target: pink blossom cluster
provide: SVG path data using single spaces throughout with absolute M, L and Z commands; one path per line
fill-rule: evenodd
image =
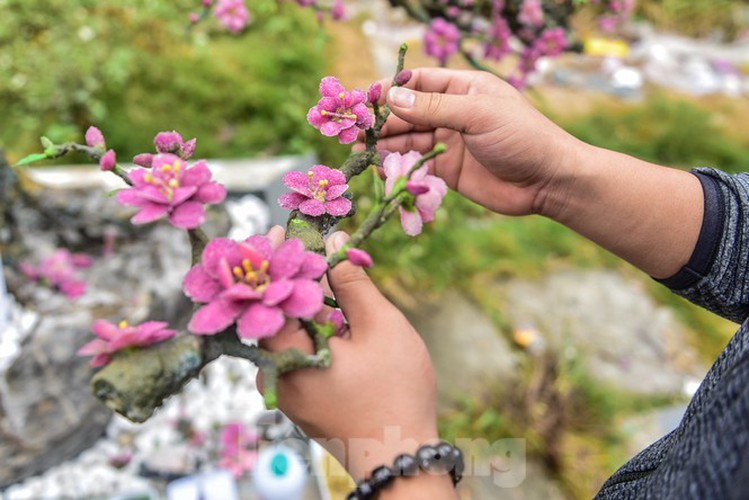
M 49 256 L 45 258 L 36 266 L 27 261 L 19 262 L 19 269 L 27 279 L 37 282 L 62 293 L 71 299 L 76 299 L 85 293 L 86 283 L 77 276 L 78 269 L 89 268 L 92 264 L 92 259 L 84 254 L 74 254 L 65 249 L 58 249 Z
M 195 302 L 204 304 L 193 316 L 188 325 L 190 332 L 199 335 L 211 335 L 221 332 L 235 324 L 240 338 L 262 338 L 275 335 L 284 325 L 285 317 L 311 319 L 321 310 L 323 303 L 323 292 L 317 280 L 327 271 L 327 262 L 322 256 L 306 251 L 301 241 L 297 239 L 286 240 L 280 247 L 274 250 L 269 239 L 265 236 L 255 235 L 241 242 L 220 238 L 210 241 L 203 251 L 201 262 L 190 270 L 183 281 L 183 289 L 186 295 Z
M 217 0 L 213 13 L 216 19 L 229 31 L 234 34 L 237 34 L 244 30 L 249 20 L 249 12 L 245 4 L 244 0 Z
M 258 434 L 241 422 L 232 422 L 222 427 L 220 434 L 219 459 L 219 467 L 229 471 L 235 478 L 239 478 L 253 469 L 257 461 L 257 447 L 259 439 Z
M 178 332 L 166 328 L 167 322 L 148 321 L 139 325 L 132 326 L 123 321 L 116 325 L 104 320 L 96 320 L 92 326 L 92 331 L 98 338 L 89 342 L 79 349 L 77 354 L 81 356 L 94 356 L 89 365 L 96 367 L 108 364 L 112 359 L 113 354 L 121 350 L 134 347 L 141 348 L 166 340 L 174 336 Z
M 346 17 L 346 9 L 344 0 L 333 0 L 332 4 L 329 9 L 329 12 L 332 19 L 336 21 L 344 20 Z M 303 8 L 311 7 L 316 11 L 319 21 L 323 21 L 323 14 L 325 10 L 318 2 L 318 0 L 296 0 L 296 3 Z
M 425 34 L 424 39 L 424 49 L 427 55 L 437 58 L 440 64 L 444 66 L 447 62 L 450 56 L 458 52 L 461 36 L 458 27 L 442 18 L 437 18 L 431 21 L 429 28 Z
M 181 135 L 176 131 L 163 131 L 156 134 L 153 142 L 157 153 L 166 154 L 174 154 L 184 160 L 190 159 L 193 155 L 195 151 L 197 143 L 197 139 L 193 138 L 185 142 Z M 133 159 L 134 164 L 150 169 L 153 165 L 154 154 L 150 153 L 143 153 L 136 155 Z
M 428 165 L 422 165 L 412 172 L 413 168 L 423 155 L 416 151 L 411 151 L 403 155 L 399 153 L 391 153 L 385 158 L 383 165 L 386 178 L 385 185 L 385 191 L 387 195 L 391 195 L 399 184 L 404 184 L 406 189 L 413 197 L 409 204 L 400 207 L 401 224 L 407 235 L 416 236 L 422 232 L 423 223 L 432 221 L 438 208 L 447 192 L 447 186 L 441 178 L 428 174 Z
M 133 187 L 117 191 L 116 200 L 122 204 L 137 207 L 138 211 L 130 221 L 135 224 L 144 224 L 166 217 L 173 226 L 184 229 L 193 229 L 201 225 L 205 219 L 205 205 L 221 203 L 226 195 L 225 187 L 212 180 L 212 175 L 205 161 L 199 161 L 189 168 L 186 161 L 175 155 L 161 152 L 151 158 L 152 169 L 134 169 L 128 174 Z
M 317 104 L 310 109 L 307 115 L 308 122 L 325 136 L 338 138 L 340 144 L 350 144 L 356 140 L 359 130 L 366 130 L 372 127 L 374 119 L 367 106 L 368 100 L 368 94 L 358 89 L 347 91 L 335 77 L 330 76 L 323 78 L 319 86 L 321 97 Z
M 298 210 L 304 214 L 312 216 L 320 216 L 326 214 L 339 217 L 348 214 L 352 207 L 352 201 L 342 196 L 348 188 L 344 174 L 338 170 L 332 169 L 323 165 L 315 165 L 305 173 L 298 171 L 292 171 L 285 174 L 283 178 L 283 184 L 293 191 L 282 195 L 278 199 L 279 206 L 291 210 Z

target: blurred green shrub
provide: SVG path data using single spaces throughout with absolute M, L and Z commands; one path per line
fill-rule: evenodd
M 743 30 L 749 26 L 749 20 L 747 14 L 749 7 L 749 0 L 638 0 L 636 11 L 637 16 L 654 24 L 657 28 L 697 37 L 718 36 L 726 40 L 732 40 Z
M 198 2 L 159 0 L 0 0 L 0 75 L 0 106 L 3 115 L 0 142 L 14 157 L 38 148 L 38 137 L 43 134 L 57 141 L 79 139 L 85 127 L 94 122 L 102 128 L 110 144 L 123 158 L 145 150 L 158 130 L 177 129 L 186 136 L 198 136 L 198 155 L 207 157 L 294 153 L 325 144 L 305 121 L 306 112 L 317 97 L 317 85 L 324 72 L 322 48 L 324 37 L 310 12 L 269 0 L 253 0 L 251 7 L 254 20 L 245 33 L 236 38 L 218 30 L 210 41 L 207 36 L 216 24 L 211 20 L 186 37 L 187 14 Z

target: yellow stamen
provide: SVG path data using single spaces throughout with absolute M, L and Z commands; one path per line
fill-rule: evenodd
M 245 276 L 245 281 L 249 282 L 253 282 L 257 280 L 257 274 L 253 271 L 249 271 Z
M 144 181 L 147 183 L 153 183 L 153 181 L 154 179 L 152 174 L 148 173 L 147 172 L 144 176 Z
M 266 273 L 269 267 L 269 263 L 267 260 L 263 260 L 261 263 L 261 265 L 259 271 L 261 273 Z
M 321 110 L 320 113 L 323 116 L 325 116 L 329 113 L 325 110 Z
M 170 187 L 175 188 L 179 187 L 179 182 L 176 180 L 178 179 L 171 179 L 168 183 L 168 184 Z
M 239 267 L 237 266 L 233 268 L 233 273 L 236 278 L 241 279 L 245 276 L 244 275 L 242 269 Z
M 311 179 L 314 175 L 314 174 L 310 169 L 307 173 L 308 177 Z
M 242 261 L 242 265 L 244 269 L 244 271 L 248 273 L 253 271 L 250 261 L 245 259 L 245 260 Z
M 123 320 L 118 323 L 118 328 L 120 329 L 124 329 L 128 327 L 128 322 Z
M 345 97 L 345 93 L 342 92 L 338 94 L 338 96 L 341 100 L 342 99 Z
M 318 185 L 321 187 L 326 187 L 329 183 L 329 181 L 324 179 L 318 182 Z
M 165 173 L 170 171 L 172 170 L 172 166 L 168 164 L 164 165 L 163 164 L 161 171 Z
M 181 163 L 179 162 L 175 162 L 173 169 L 175 173 L 179 172 L 179 171 L 181 167 Z

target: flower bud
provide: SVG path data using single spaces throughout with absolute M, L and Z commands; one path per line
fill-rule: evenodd
M 87 130 L 85 134 L 85 141 L 88 146 L 94 148 L 98 148 L 105 149 L 105 140 L 103 135 L 101 131 L 97 128 L 91 125 Z
M 343 0 L 334 0 L 334 2 L 331 11 L 331 15 L 332 19 L 337 21 L 345 19 L 345 6 Z
M 113 171 L 116 163 L 116 156 L 114 151 L 110 149 L 101 157 L 100 162 L 100 167 L 102 171 Z
M 371 268 L 373 264 L 373 261 L 370 255 L 365 251 L 360 249 L 354 248 L 347 248 L 346 251 L 346 256 L 349 261 L 354 265 L 361 267 Z
M 396 75 L 395 80 L 396 84 L 400 86 L 404 85 L 409 82 L 412 77 L 412 71 L 410 70 L 402 70 Z
M 152 168 L 153 159 L 153 155 L 149 153 L 143 153 L 136 155 L 133 159 L 133 163 L 142 167 L 148 168 Z
M 197 13 L 191 12 L 188 16 L 188 20 L 191 24 L 195 24 L 199 22 L 200 18 L 200 17 Z
M 175 131 L 169 132 L 159 132 L 154 139 L 154 145 L 159 153 L 175 153 L 179 151 L 183 144 L 183 141 L 181 135 Z
M 411 181 L 406 182 L 406 190 L 412 195 L 416 196 L 424 194 L 429 191 L 429 187 L 422 183 Z
M 186 160 L 192 157 L 196 147 L 196 137 L 188 141 L 184 142 L 181 146 L 180 154 L 179 155 L 182 159 Z
M 372 104 L 376 103 L 380 100 L 382 93 L 382 85 L 379 83 L 373 83 L 369 88 L 367 93 L 367 97 L 368 103 Z

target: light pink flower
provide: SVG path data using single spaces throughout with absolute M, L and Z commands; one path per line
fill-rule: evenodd
M 459 29 L 453 24 L 442 18 L 436 18 L 431 23 L 428 30 L 424 36 L 424 49 L 427 55 L 435 57 L 439 60 L 440 64 L 444 66 L 451 55 L 455 54 L 459 50 L 460 33 Z
M 204 304 L 193 316 L 188 326 L 189 331 L 199 335 L 210 335 L 222 332 L 236 322 L 238 334 L 244 338 L 261 338 L 275 335 L 284 325 L 285 317 L 311 319 L 323 306 L 323 292 L 317 281 L 327 269 L 327 262 L 322 256 L 304 250 L 303 244 L 297 239 L 286 240 L 275 252 L 268 237 L 255 235 L 242 242 L 221 238 L 212 240 L 203 251 L 201 262 L 190 270 L 183 281 L 183 289 L 186 295 L 195 302 Z
M 366 130 L 372 127 L 374 120 L 367 107 L 367 93 L 357 89 L 348 92 L 335 77 L 329 76 L 322 79 L 319 88 L 321 98 L 316 106 L 311 107 L 306 117 L 308 122 L 326 136 L 330 137 L 337 136 L 340 144 L 347 144 L 355 142 L 359 129 Z
M 205 162 L 201 161 L 188 168 L 185 161 L 172 154 L 160 154 L 153 157 L 153 170 L 139 169 L 132 170 L 129 175 L 134 187 L 119 191 L 115 198 L 122 204 L 138 207 L 139 211 L 130 221 L 135 224 L 149 223 L 166 216 L 173 226 L 185 229 L 194 229 L 205 221 L 205 210 L 204 205 L 220 203 L 226 197 L 226 190 L 224 186 L 212 181 L 212 175 Z
M 218 0 L 214 11 L 214 15 L 223 26 L 229 31 L 236 34 L 242 31 L 248 23 L 249 17 L 249 13 L 245 5 L 244 0 Z
M 102 133 L 98 128 L 94 126 L 90 126 L 87 130 L 85 134 L 85 141 L 88 146 L 94 148 L 105 149 L 106 146 L 104 137 Z
M 190 159 L 194 152 L 196 145 L 196 138 L 191 139 L 188 141 L 184 141 L 181 135 L 175 131 L 164 131 L 158 133 L 154 139 L 154 145 L 158 153 L 167 153 L 174 154 L 185 160 Z
M 75 299 L 84 294 L 86 289 L 86 283 L 77 277 L 76 272 L 79 269 L 90 267 L 93 261 L 89 256 L 82 254 L 73 254 L 65 249 L 58 249 L 51 255 L 41 260 L 40 264 L 36 266 L 28 262 L 19 263 L 20 270 L 29 280 L 39 282 L 62 293 L 71 299 Z
M 369 268 L 373 266 L 373 261 L 371 256 L 365 251 L 361 249 L 355 248 L 348 248 L 345 252 L 347 258 L 352 264 L 356 266 Z
M 568 45 L 564 28 L 559 27 L 547 30 L 546 30 L 534 41 L 533 46 L 536 51 L 541 55 L 551 57 L 558 56 L 565 50 Z
M 320 216 L 326 213 L 335 216 L 345 216 L 351 209 L 352 204 L 350 200 L 341 196 L 348 188 L 344 174 L 338 170 L 321 165 L 315 165 L 305 174 L 299 171 L 291 171 L 286 173 L 283 178 L 284 185 L 295 192 L 284 194 L 278 198 L 278 202 L 281 207 L 291 210 L 298 209 L 304 214 L 312 216 Z
M 507 55 L 513 53 L 510 44 L 511 31 L 506 19 L 500 14 L 495 14 L 492 19 L 492 24 L 488 33 L 488 40 L 484 45 L 484 56 L 489 59 L 499 61 Z
M 128 325 L 126 321 L 121 322 L 117 325 L 103 320 L 96 320 L 92 326 L 92 331 L 98 338 L 89 342 L 78 350 L 77 354 L 81 356 L 94 356 L 89 365 L 96 367 L 108 364 L 112 358 L 112 354 L 123 349 L 131 347 L 146 347 L 173 337 L 178 332 L 174 330 L 166 329 L 167 323 L 152 321 L 133 326 Z
M 541 0 L 524 0 L 518 15 L 518 21 L 522 24 L 532 27 L 541 27 L 544 23 L 544 15 L 542 7 Z
M 110 148 L 101 158 L 99 163 L 101 171 L 113 171 L 116 164 L 116 157 L 115 152 Z
M 407 182 L 409 193 L 419 192 L 423 193 L 415 196 L 413 206 L 400 206 L 401 223 L 406 234 L 413 236 L 421 234 L 423 223 L 433 221 L 435 212 L 441 204 L 443 198 L 447 192 L 447 186 L 442 179 L 429 174 L 427 165 L 423 165 L 411 174 Z M 385 189 L 387 195 L 391 194 L 399 180 L 406 178 L 410 170 L 421 157 L 420 152 L 412 151 L 403 155 L 399 153 L 391 153 L 385 158 L 383 165 L 386 178 Z

